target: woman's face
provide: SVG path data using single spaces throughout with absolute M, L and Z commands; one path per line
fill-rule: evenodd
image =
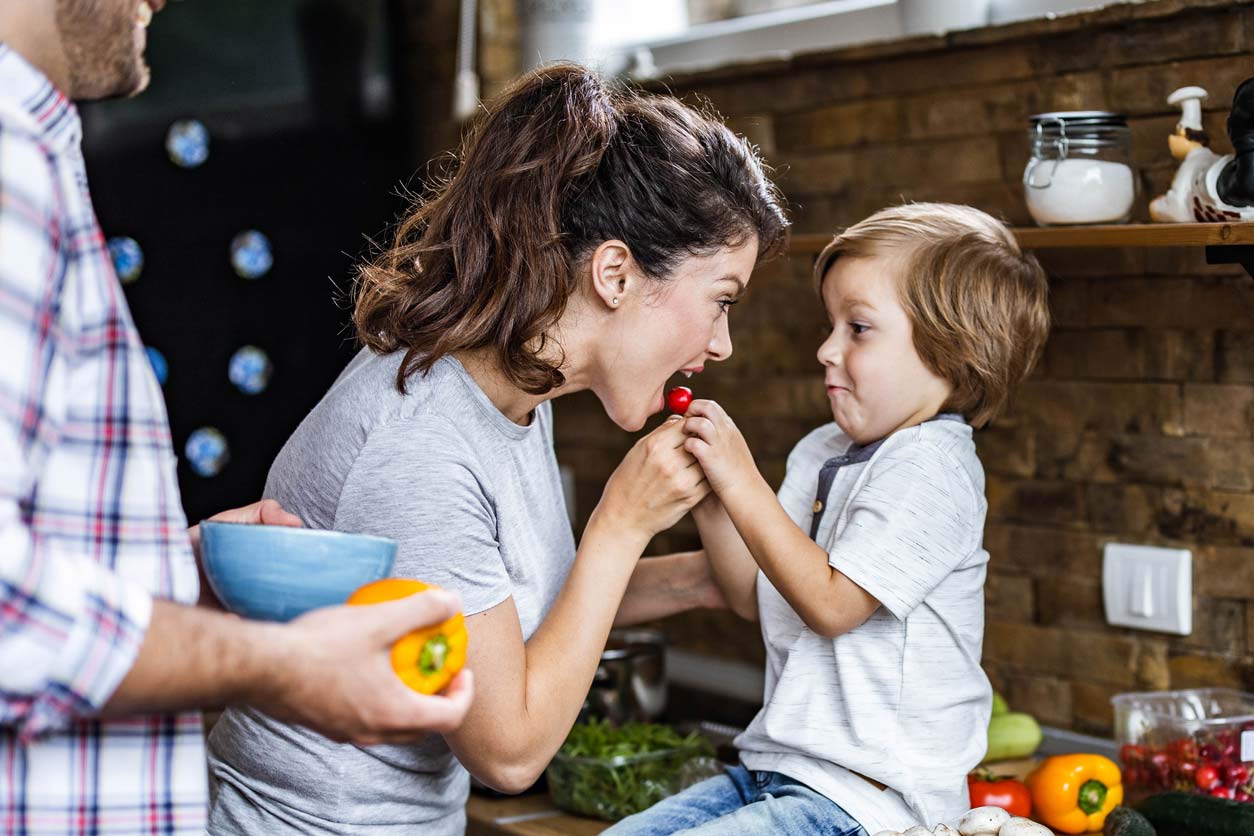
M 724 248 L 711 255 L 686 257 L 664 284 L 630 273 L 602 335 L 597 336 L 599 368 L 591 387 L 615 424 L 633 432 L 642 428 L 649 417 L 665 409 L 664 396 L 668 380 L 678 372 L 700 373 L 708 362 L 725 360 L 733 353 L 728 320 L 730 309 L 744 292 L 757 258 L 758 241 L 755 235 L 739 246 Z

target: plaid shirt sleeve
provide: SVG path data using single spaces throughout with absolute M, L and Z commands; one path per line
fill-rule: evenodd
M 49 152 L 35 138 L 20 131 L 0 127 L 0 344 L 5 351 L 0 363 L 0 725 L 15 727 L 25 741 L 44 731 L 65 728 L 73 719 L 99 711 L 133 664 L 151 615 L 151 595 L 139 584 L 123 578 L 90 556 L 85 542 L 82 555 L 36 534 L 31 524 L 32 499 L 52 447 L 60 437 L 66 406 L 67 375 L 74 358 L 59 321 L 67 277 L 64 230 L 58 224 L 63 196 Z

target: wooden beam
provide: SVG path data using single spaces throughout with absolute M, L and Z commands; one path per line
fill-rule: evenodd
M 1021 245 L 1028 249 L 1077 248 L 1220 246 L 1254 244 L 1254 222 L 1230 223 L 1146 224 L 1016 228 L 1012 230 Z M 831 235 L 806 233 L 791 235 L 789 251 L 792 255 L 817 255 L 831 239 Z

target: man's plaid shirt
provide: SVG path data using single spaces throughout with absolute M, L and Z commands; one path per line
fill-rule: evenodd
M 202 834 L 207 796 L 203 736 L 198 712 L 103 722 L 89 719 L 107 701 L 133 663 L 149 623 L 153 597 L 194 604 L 199 588 L 175 476 L 175 461 L 163 399 L 116 278 L 89 197 L 80 146 L 81 126 L 74 106 L 17 53 L 0 43 L 0 834 Z

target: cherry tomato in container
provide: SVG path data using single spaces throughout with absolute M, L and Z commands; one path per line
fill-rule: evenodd
M 1203 765 L 1196 770 L 1195 775 L 1195 782 L 1199 789 L 1205 790 L 1209 790 L 1220 785 L 1220 773 L 1214 766 L 1208 765 Z
M 667 394 L 666 399 L 667 405 L 670 411 L 675 414 L 682 415 L 686 413 L 693 399 L 693 391 L 687 387 L 682 386 L 678 386 L 671 389 Z

